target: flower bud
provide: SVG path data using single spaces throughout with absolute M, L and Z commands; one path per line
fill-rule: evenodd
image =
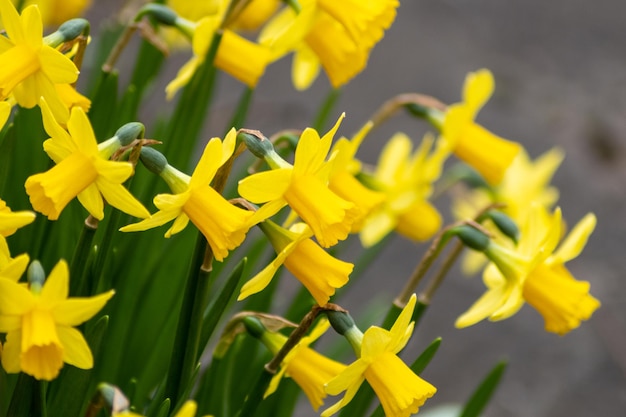
M 463 243 L 466 246 L 477 251 L 483 252 L 489 247 L 491 240 L 489 236 L 474 227 L 467 225 L 463 225 L 453 229 L 452 233 L 458 237 Z

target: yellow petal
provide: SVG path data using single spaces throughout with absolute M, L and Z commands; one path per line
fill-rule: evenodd
M 281 266 L 287 255 L 279 256 L 276 258 L 262 270 L 242 286 L 240 293 L 237 299 L 239 301 L 244 299 L 251 295 L 258 293 L 267 287 L 271 281 L 279 267 Z
M 207 144 L 199 161 L 191 177 L 190 183 L 190 187 L 205 185 L 209 185 L 218 169 L 221 165 L 222 153 L 222 141 L 218 138 L 212 138 Z
M 550 263 L 557 264 L 562 264 L 577 257 L 585 246 L 589 237 L 595 228 L 597 221 L 595 215 L 592 213 L 588 213 L 584 218 L 580 220 L 563 241 L 550 259 Z
M 294 52 L 292 67 L 292 78 L 294 86 L 297 90 L 302 91 L 308 89 L 318 76 L 321 68 L 320 62 L 316 55 L 309 47 L 303 44 Z
M 24 42 L 32 48 L 37 49 L 42 48 L 42 41 L 43 27 L 41 15 L 38 7 L 28 6 L 22 10 L 21 16 L 22 26 L 27 29 L 23 31 L 25 36 Z
M 55 84 L 70 84 L 75 82 L 78 78 L 79 71 L 73 62 L 69 58 L 58 51 L 48 46 L 44 45 L 39 53 L 40 59 L 42 63 L 42 70 L 51 81 Z
M 0 278 L 0 315 L 17 316 L 21 316 L 33 308 L 34 308 L 35 302 L 33 295 L 24 287 L 10 280 Z
M 182 209 L 175 209 L 177 210 L 159 211 L 148 218 L 137 223 L 131 224 L 120 228 L 119 230 L 123 232 L 131 232 L 148 230 L 149 229 L 160 226 L 174 219 L 181 213 Z
M 101 194 L 97 186 L 93 183 L 88 186 L 82 191 L 78 193 L 77 197 L 79 201 L 83 206 L 91 215 L 101 221 L 104 217 L 104 205 Z
M 386 184 L 393 185 L 397 180 L 398 171 L 401 171 L 402 167 L 408 159 L 412 149 L 412 141 L 408 136 L 402 133 L 396 133 L 386 144 L 379 158 L 375 175 L 378 180 Z
M 474 115 L 477 113 L 492 95 L 495 88 L 495 83 L 492 73 L 487 69 L 482 69 L 475 72 L 469 73 L 466 78 L 463 89 L 463 100 L 466 105 Z
M 77 330 L 71 327 L 57 326 L 57 332 L 60 340 L 63 346 L 63 361 L 80 369 L 91 369 L 93 366 L 93 357 L 90 349 L 82 334 Z
M 463 314 L 456 320 L 455 325 L 458 328 L 462 328 L 470 326 L 488 317 L 502 305 L 507 295 L 507 286 L 501 286 L 487 291 Z
M 1 358 L 4 370 L 8 373 L 19 373 L 21 370 L 21 362 L 20 358 L 21 354 L 21 344 L 22 334 L 21 330 L 15 330 L 17 331 L 8 332 L 6 336 L 6 341 L 3 347 Z M 1 3 L 5 0 L 0 0 Z
M 46 143 L 50 142 L 54 142 L 54 144 L 50 143 L 48 146 L 54 145 L 55 148 L 61 148 L 66 150 L 62 153 L 66 156 L 60 157 L 62 155 L 50 156 L 57 163 L 69 154 L 78 148 L 68 133 L 60 125 L 55 118 L 48 104 L 45 99 L 41 98 L 39 104 L 42 113 L 42 117 L 44 128 L 47 134 L 51 136 L 52 141 L 49 140 L 44 143 L 44 150 L 50 154 L 48 149 L 46 149 Z
M 254 88 L 263 74 L 271 59 L 271 53 L 268 48 L 250 41 L 229 30 L 225 30 L 222 37 L 214 62 L 214 66 L 224 71 L 249 87 Z
M 78 149 L 89 155 L 96 154 L 98 151 L 96 138 L 88 118 L 82 108 L 78 107 L 72 108 L 70 118 L 68 122 L 68 130 Z
M 67 299 L 69 292 L 69 270 L 66 260 L 61 259 L 55 266 L 48 276 L 41 291 L 39 299 L 40 305 L 42 308 L 51 309 Z
M 77 326 L 88 320 L 100 311 L 115 292 L 112 290 L 92 297 L 84 298 L 70 298 L 55 306 L 51 312 L 56 323 L 63 326 Z
M 183 405 L 174 417 L 194 417 L 197 410 L 197 404 L 192 400 L 187 400 Z
M 289 186 L 291 181 L 292 168 L 282 168 L 262 172 L 251 175 L 239 181 L 238 192 L 241 196 L 254 203 L 263 203 L 268 201 L 277 199 L 282 197 Z
M 26 31 L 22 24 L 22 21 L 16 9 L 10 0 L 0 0 L 0 17 L 2 20 L 5 31 L 10 39 L 15 42 L 24 42 L 26 37 Z
M 126 213 L 138 218 L 147 218 L 151 215 L 146 208 L 121 184 L 115 184 L 108 181 L 103 178 L 99 178 L 96 182 L 97 187 L 107 202 L 112 206 Z
M 356 385 L 360 386 L 364 379 L 363 377 L 363 373 L 369 364 L 362 360 L 357 360 L 351 364 L 340 374 L 327 383 L 325 387 L 326 392 L 330 395 L 338 395 L 343 391 L 347 390 Z M 346 402 L 350 402 L 348 398 Z

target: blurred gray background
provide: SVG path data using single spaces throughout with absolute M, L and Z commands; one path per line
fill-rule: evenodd
M 557 145 L 566 150 L 566 157 L 553 182 L 562 192 L 559 203 L 570 226 L 591 210 L 598 216 L 598 225 L 582 255 L 567 265 L 578 279 L 591 281 L 591 292 L 603 303 L 591 320 L 564 337 L 544 333 L 542 317 L 528 306 L 512 318 L 498 323 L 484 322 L 464 330 L 455 330 L 452 323 L 485 290 L 479 278 L 465 279 L 456 270 L 442 286 L 419 328 L 410 348 L 417 352 L 438 336 L 444 337 L 440 351 L 423 376 L 440 389 L 423 410 L 449 402 L 463 402 L 494 363 L 505 356 L 511 362 L 498 392 L 484 416 L 543 417 L 626 416 L 626 283 L 625 279 L 626 195 L 626 34 L 624 29 L 626 2 L 615 0 L 584 1 L 580 0 L 527 1 L 483 0 L 402 0 L 395 23 L 372 53 L 368 68 L 345 87 L 333 118 L 343 111 L 347 114 L 340 133 L 350 135 L 387 99 L 402 92 L 418 92 L 434 96 L 447 103 L 458 101 L 465 73 L 484 67 L 491 69 L 496 79 L 496 93 L 480 114 L 479 121 L 497 134 L 522 143 L 533 158 Z M 255 94 L 256 101 L 246 127 L 259 129 L 268 135 L 283 128 L 303 128 L 312 122 L 316 109 L 330 87 L 322 76 L 311 89 L 301 94 L 292 89 L 289 76 L 290 58 L 269 67 Z M 363 312 L 363 299 L 395 296 L 425 249 L 397 236 L 354 289 L 358 293 L 340 302 L 357 314 Z M 393 119 L 366 139 L 359 157 L 372 164 L 385 141 L 396 131 L 403 131 L 418 141 L 426 129 L 425 124 L 403 115 Z M 221 134 L 241 91 L 241 85 L 224 75 L 206 131 L 207 138 Z M 88 13 L 93 23 L 108 14 L 109 2 L 98 2 Z M 166 65 L 172 75 L 187 58 L 186 54 L 174 54 Z M 155 106 L 165 106 L 162 87 L 156 87 L 153 102 Z M 145 119 L 153 117 L 154 109 L 145 109 Z

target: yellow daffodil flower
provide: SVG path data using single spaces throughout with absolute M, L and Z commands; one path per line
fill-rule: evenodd
M 45 44 L 42 37 L 43 30 L 41 16 L 37 6 L 29 6 L 19 15 L 10 0 L 0 0 L 0 15 L 8 37 L 0 36 L 0 101 L 12 94 L 19 105 L 30 109 L 39 103 L 40 97 L 44 97 L 55 116 L 66 114 L 67 110 L 60 98 L 55 88 L 55 84 L 73 84 L 77 79 L 79 71 L 71 60 L 55 49 Z
M 44 142 L 44 150 L 57 165 L 44 173 L 32 175 L 26 180 L 25 187 L 33 208 L 45 215 L 51 220 L 57 220 L 63 209 L 75 196 L 91 215 L 100 220 L 104 218 L 104 205 L 103 198 L 112 206 L 124 212 L 139 218 L 149 217 L 149 212 L 130 193 L 122 184 L 134 173 L 133 165 L 128 162 L 109 161 L 108 159 L 121 144 L 116 138 L 98 145 L 92 127 L 81 107 L 73 107 L 68 123 L 68 131 L 64 130 L 54 118 L 46 102 L 42 101 L 41 108 L 45 131 L 52 137 Z
M 449 106 L 444 117 L 442 129 L 443 137 L 454 154 L 459 158 L 474 168 L 491 184 L 499 184 L 505 172 L 521 149 L 520 145 L 497 136 L 474 122 L 477 113 L 493 93 L 494 87 L 493 75 L 485 68 L 474 73 L 470 73 L 466 78 L 463 90 L 463 102 Z
M 69 284 L 69 270 L 66 262 L 61 260 L 54 268 L 42 286 L 31 286 L 30 290 L 14 281 L 0 278 L 0 332 L 7 333 L 2 358 L 2 365 L 8 373 L 23 372 L 41 380 L 52 380 L 59 374 L 64 362 L 82 369 L 89 369 L 93 367 L 93 359 L 90 349 L 81 333 L 75 327 L 94 316 L 114 294 L 112 290 L 94 297 L 84 298 L 68 298 Z
M 311 229 L 303 223 L 298 223 L 292 226 L 288 231 L 268 220 L 259 225 L 268 237 L 278 255 L 271 263 L 242 287 L 238 300 L 244 299 L 250 295 L 260 292 L 268 285 L 278 269 L 283 264 L 307 289 L 319 305 L 325 305 L 334 294 L 336 289 L 340 288 L 346 284 L 353 269 L 354 265 L 335 258 L 329 254 L 309 238 L 313 235 Z
M 472 307 L 457 320 L 456 327 L 466 327 L 488 318 L 493 321 L 505 319 L 516 313 L 526 301 L 544 317 L 546 331 L 552 332 L 562 335 L 579 326 L 582 320 L 587 320 L 600 305 L 599 301 L 589 294 L 589 283 L 575 279 L 563 264 L 576 257 L 581 252 L 594 228 L 596 221 L 594 214 L 589 214 L 581 220 L 555 251 L 561 236 L 561 213 L 559 208 L 549 217 L 542 206 L 535 205 L 526 225 L 522 229 L 521 238 L 515 250 L 505 248 L 495 244 L 490 244 L 485 253 L 493 263 L 485 272 L 484 280 L 488 290 Z
M 326 384 L 326 392 L 331 395 L 337 395 L 346 390 L 344 397 L 338 402 L 322 412 L 321 417 L 328 417 L 334 414 L 350 402 L 366 379 L 379 398 L 386 416 L 391 417 L 406 417 L 417 412 L 427 399 L 433 396 L 436 392 L 436 388 L 415 374 L 397 355 L 404 347 L 412 335 L 414 323 L 410 321 L 416 301 L 415 295 L 413 295 L 390 330 L 386 330 L 375 326 L 371 327 L 362 335 L 361 350 L 359 358 L 333 379 Z
M 177 171 L 173 174 L 180 178 L 177 182 L 178 186 L 173 190 L 176 194 L 159 194 L 154 199 L 154 205 L 161 210 L 141 222 L 121 227 L 122 232 L 141 231 L 160 226 L 174 219 L 172 227 L 164 235 L 168 238 L 184 229 L 190 220 L 201 232 L 207 240 L 217 261 L 221 261 L 228 255 L 228 251 L 238 247 L 243 241 L 247 232 L 252 225 L 250 220 L 254 213 L 234 206 L 209 185 L 220 167 L 229 159 L 235 150 L 236 133 L 235 129 L 230 129 L 223 142 L 218 138 L 212 138 L 208 143 L 191 177 Z
M 22 8 L 32 5 L 37 5 L 40 10 L 44 26 L 56 26 L 60 25 L 68 20 L 81 16 L 86 9 L 91 5 L 92 0 L 27 0 L 23 2 Z M 19 3 L 19 0 L 13 0 L 14 5 L 15 4 Z
M 334 157 L 329 180 L 329 189 L 345 200 L 354 203 L 358 211 L 353 224 L 351 232 L 356 233 L 361 229 L 367 216 L 376 208 L 382 204 L 385 199 L 385 194 L 377 191 L 372 190 L 366 187 L 354 177 L 357 174 L 361 171 L 361 163 L 355 157 L 357 151 L 362 141 L 374 124 L 369 122 L 350 140 L 344 137 L 341 138 L 336 142 L 331 151 Z
M 372 187 L 385 194 L 385 202 L 371 213 L 366 220 L 359 236 L 364 246 L 368 247 L 377 243 L 389 233 L 394 230 L 412 240 L 423 241 L 433 236 L 441 226 L 442 219 L 436 208 L 427 201 L 432 192 L 432 184 L 440 175 L 443 164 L 448 155 L 446 148 L 439 145 L 432 153 L 433 139 L 427 136 L 416 151 L 412 154 L 412 141 L 405 135 L 399 132 L 386 144 L 381 154 L 378 164 L 371 180 Z
M 35 220 L 35 213 L 28 211 L 22 211 L 14 212 L 7 206 L 6 202 L 0 199 L 0 236 L 6 237 L 12 235 L 18 229 L 31 223 Z
M 330 247 L 347 237 L 358 211 L 353 204 L 339 197 L 327 187 L 329 168 L 325 160 L 333 138 L 343 117 L 341 116 L 333 128 L 321 138 L 314 129 L 308 128 L 302 133 L 295 152 L 295 164 L 291 165 L 283 161 L 281 166 L 271 170 L 254 174 L 239 181 L 239 194 L 253 203 L 266 203 L 257 213 L 257 217 L 266 218 L 276 213 L 287 204 L 310 226 L 321 246 Z
M 297 13 L 292 9 L 287 7 L 273 18 L 265 27 L 260 35 L 259 42 L 270 47 L 274 52 L 274 59 L 278 59 L 290 51 L 295 51 L 292 74 L 295 87 L 300 90 L 308 88 L 316 78 L 321 64 L 324 69 L 333 87 L 337 88 L 346 83 L 365 68 L 369 54 L 374 45 L 383 37 L 385 31 L 393 22 L 399 2 L 395 0 L 380 0 L 368 2 L 360 2 L 352 0 L 341 2 L 336 2 L 325 0 L 300 0 L 301 10 Z
M 215 67 L 222 70 L 248 86 L 254 88 L 270 61 L 270 52 L 267 47 L 257 44 L 242 37 L 233 31 L 225 28 L 214 60 Z M 177 91 L 188 83 L 196 71 L 204 62 L 214 35 L 220 23 L 220 15 L 202 18 L 194 27 L 192 41 L 193 57 L 181 67 L 177 75 L 166 87 L 167 98 L 171 99 Z
M 312 407 L 316 412 L 322 404 L 326 395 L 324 385 L 346 369 L 346 365 L 331 359 L 311 349 L 309 345 L 323 335 L 329 327 L 328 319 L 321 319 L 308 336 L 303 337 L 300 341 L 286 356 L 281 364 L 281 368 L 272 379 L 265 394 L 265 398 L 275 392 L 283 376 L 291 377 L 306 395 Z M 274 355 L 280 350 L 288 338 L 279 333 L 264 332 L 260 339 Z

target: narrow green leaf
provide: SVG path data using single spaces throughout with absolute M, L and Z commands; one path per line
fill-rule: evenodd
M 96 382 L 91 380 L 92 374 L 92 370 L 85 370 L 66 365 L 62 370 L 58 378 L 50 384 L 48 393 L 47 406 L 49 417 L 56 417 L 79 416 L 84 406 L 88 403 L 89 399 L 88 393 L 92 392 Z M 109 320 L 108 316 L 104 316 L 97 320 L 93 327 L 84 335 L 92 351 L 95 358 L 99 351 L 107 329 Z
M 110 137 L 119 126 L 114 125 L 117 118 L 117 103 L 118 75 L 117 71 L 109 72 L 101 71 L 96 85 L 91 107 L 88 113 L 96 138 L 102 139 Z
M 434 357 L 440 346 L 442 338 L 436 338 L 419 356 L 413 363 L 410 368 L 419 376 L 428 365 Z
M 472 395 L 466 404 L 460 417 L 478 417 L 482 411 L 487 405 L 496 389 L 507 366 L 507 360 L 502 360 L 491 370 Z
M 168 417 L 170 411 L 171 403 L 170 399 L 168 398 L 163 401 L 160 406 L 157 412 L 154 416 L 155 417 Z
M 224 286 L 217 297 L 215 297 L 213 302 L 204 317 L 202 328 L 202 333 L 200 341 L 200 346 L 199 353 L 200 355 L 207 344 L 217 325 L 224 313 L 228 310 L 227 307 L 230 301 L 232 301 L 233 295 L 239 284 L 247 262 L 247 258 L 243 258 L 235 267 L 227 279 Z

